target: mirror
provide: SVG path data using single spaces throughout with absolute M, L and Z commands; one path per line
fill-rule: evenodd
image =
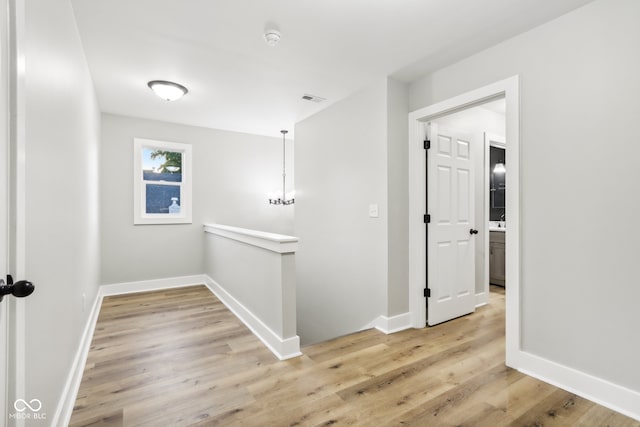
M 504 215 L 505 204 L 506 176 L 506 169 L 505 158 L 506 150 L 503 148 L 492 146 L 490 148 L 490 166 L 489 170 L 490 202 L 491 211 L 490 214 L 490 220 L 501 220 L 501 216 Z

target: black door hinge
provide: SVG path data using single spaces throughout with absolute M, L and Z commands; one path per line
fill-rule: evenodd
M 424 297 L 428 297 L 427 298 L 431 297 L 431 290 L 429 288 L 425 288 L 424 291 Z
M 425 214 L 424 217 L 424 223 L 426 224 L 430 223 L 430 216 L 429 214 Z
M 426 150 L 430 149 L 431 146 L 430 141 L 431 140 L 424 140 L 424 149 Z

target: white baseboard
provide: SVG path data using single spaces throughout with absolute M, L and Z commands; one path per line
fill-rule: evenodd
M 168 278 L 111 284 L 102 285 L 100 288 L 103 296 L 118 295 L 167 289 L 197 285 L 204 285 L 206 281 L 206 275 L 193 275 L 191 276 L 184 276 Z
M 274 332 L 249 310 L 224 289 L 223 287 L 208 276 L 206 276 L 206 284 L 209 288 L 227 308 L 235 314 L 280 360 L 284 360 L 296 357 L 302 355 L 300 351 L 300 343 L 298 335 L 284 339 Z
M 382 316 L 378 317 L 375 322 L 375 328 L 384 333 L 389 334 L 397 332 L 408 329 L 412 327 L 411 318 L 411 312 L 401 314 L 390 317 Z
M 640 421 L 640 393 L 591 375 L 520 350 L 517 369 L 521 372 L 563 389 L 630 417 Z
M 483 291 L 475 294 L 475 307 L 477 308 L 488 304 L 489 297 L 488 293 Z
M 68 426 L 70 421 L 77 396 L 83 375 L 87 358 L 100 309 L 103 297 L 100 288 L 97 293 L 81 337 L 80 343 L 73 361 L 72 366 L 64 386 L 61 398 L 51 423 L 51 426 L 60 427 Z

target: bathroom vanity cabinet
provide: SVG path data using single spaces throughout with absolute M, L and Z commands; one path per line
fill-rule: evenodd
M 489 244 L 490 250 L 489 264 L 490 276 L 489 280 L 491 284 L 505 286 L 505 232 L 499 231 L 490 231 L 490 240 Z

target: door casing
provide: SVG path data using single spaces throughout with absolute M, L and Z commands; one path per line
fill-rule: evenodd
M 9 203 L 10 157 L 9 146 L 10 132 L 9 128 L 10 118 L 9 75 L 10 66 L 9 39 L 9 27 L 8 0 L 0 0 L 0 202 L 3 206 L 0 206 L 0 278 L 5 280 L 8 272 L 9 256 Z M 10 410 L 10 398 L 9 375 L 9 312 L 10 296 L 6 296 L 0 304 L 0 413 L 4 419 L 0 420 L 0 424 L 10 422 L 7 418 Z
M 1 153 L 0 158 L 0 200 L 4 203 L 0 217 L 0 237 L 4 237 L 0 254 L 0 275 L 12 273 L 13 277 L 19 279 L 25 277 L 25 221 L 26 201 L 25 196 L 26 166 L 25 111 L 25 51 L 24 47 L 25 21 L 25 0 L 0 0 L 0 30 L 2 41 L 0 49 L 0 146 Z M 0 344 L 2 348 L 0 371 L 4 391 L 2 413 L 7 415 L 13 411 L 15 399 L 25 396 L 26 380 L 25 351 L 26 345 L 25 305 L 23 299 L 10 296 L 5 296 L 0 312 Z M 19 427 L 25 425 L 25 419 L 8 419 L 2 420 L 9 426 Z
M 423 144 L 425 137 L 425 123 L 436 118 L 475 106 L 491 100 L 504 97 L 506 104 L 506 117 L 505 136 L 510 145 L 506 155 L 506 162 L 509 166 L 509 184 L 506 191 L 506 209 L 509 213 L 509 232 L 506 236 L 506 280 L 508 284 L 506 291 L 506 364 L 517 369 L 520 350 L 520 254 L 519 144 L 519 76 L 511 77 L 414 111 L 409 114 L 408 162 L 409 166 L 409 276 L 410 310 L 412 326 L 416 328 L 424 328 L 426 324 L 426 303 L 423 291 L 426 284 L 426 225 L 422 220 L 426 204 L 426 187 L 424 177 L 426 173 L 426 162 Z

